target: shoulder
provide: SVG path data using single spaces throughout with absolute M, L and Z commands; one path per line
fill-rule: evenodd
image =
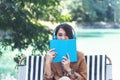
M 85 58 L 85 56 L 83 52 L 77 51 L 78 58 L 83 59 Z
M 77 51 L 78 56 L 83 56 L 84 58 L 84 53 L 79 51 Z

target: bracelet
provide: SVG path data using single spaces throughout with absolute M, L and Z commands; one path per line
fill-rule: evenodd
M 74 74 L 75 73 L 73 69 L 72 69 L 68 72 L 68 76 L 70 76 Z
M 69 77 L 73 77 L 73 75 L 75 79 L 78 79 L 78 76 L 77 76 L 75 71 L 72 69 L 68 72 L 67 76 Z

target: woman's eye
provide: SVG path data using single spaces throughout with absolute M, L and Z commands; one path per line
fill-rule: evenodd
M 58 34 L 58 36 L 62 36 L 62 34 Z
M 63 35 L 59 35 L 57 36 L 61 36 Z

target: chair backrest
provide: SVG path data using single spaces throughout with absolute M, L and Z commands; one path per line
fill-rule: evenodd
M 112 69 L 112 64 L 107 64 L 107 59 L 106 55 L 85 55 L 86 60 L 87 64 L 87 70 L 88 80 L 112 80 L 112 71 L 111 67 Z M 43 68 L 44 62 L 43 64 L 44 60 L 44 56 L 30 56 L 26 57 L 26 65 L 19 65 L 18 68 L 18 80 L 43 80 Z
M 43 80 L 43 72 L 44 58 L 43 56 L 27 56 L 26 59 L 26 65 L 22 66 L 17 66 L 19 67 L 18 70 L 19 68 L 18 73 L 18 80 Z
M 109 72 L 105 70 L 108 70 L 107 67 L 106 59 L 107 61 L 106 55 L 85 55 L 86 60 L 87 64 L 87 70 L 88 80 L 108 80 L 107 72 Z M 111 78 L 110 80 L 112 80 Z M 110 72 L 111 72 L 111 71 L 110 70 Z M 107 76 L 107 77 L 106 78 L 106 76 Z

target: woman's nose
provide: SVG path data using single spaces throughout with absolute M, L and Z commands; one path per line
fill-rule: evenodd
M 66 36 L 61 36 L 61 40 L 62 40 L 66 39 Z

